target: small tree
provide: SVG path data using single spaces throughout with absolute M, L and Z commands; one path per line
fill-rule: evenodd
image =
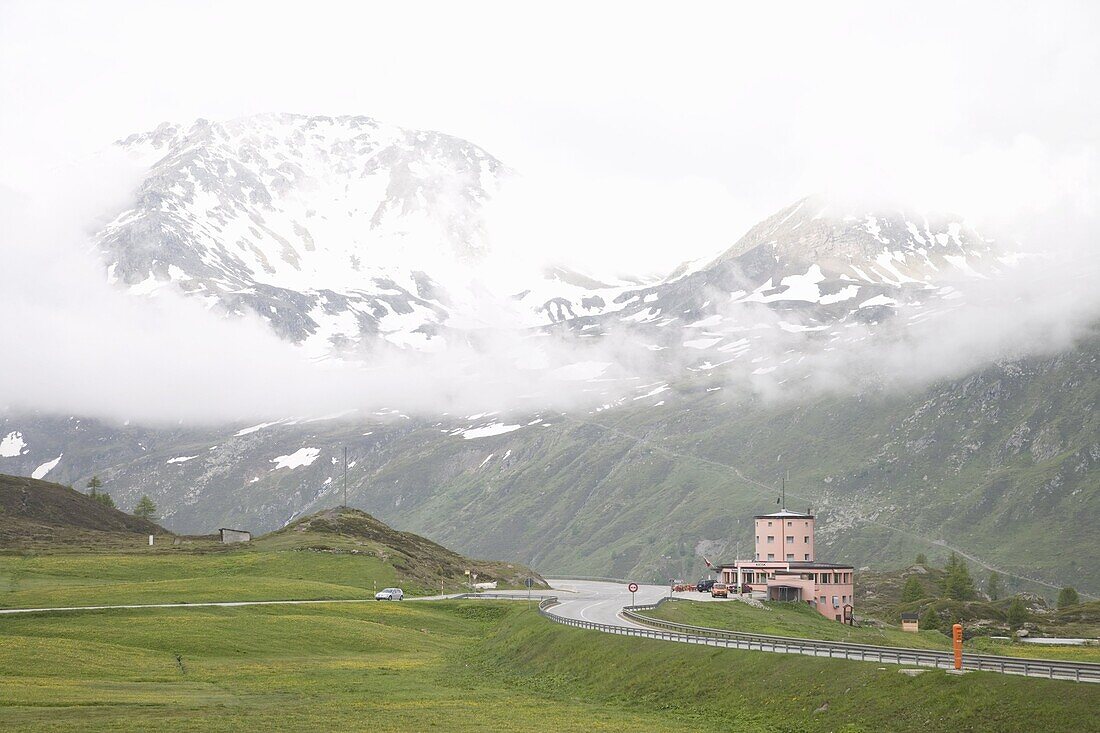
M 93 475 L 93 477 L 86 483 L 86 487 L 90 489 L 90 494 L 93 498 L 97 496 L 97 490 L 103 485 L 101 480 L 99 479 L 97 475 Z
M 113 509 L 117 507 L 111 496 L 105 492 L 94 494 L 92 498 L 104 506 Z
M 919 619 L 919 628 L 923 630 L 937 630 L 940 626 L 939 618 L 933 606 L 929 605 Z
M 142 519 L 153 521 L 156 517 L 156 505 L 147 495 L 143 495 L 135 507 L 133 514 Z
M 901 600 L 904 604 L 919 600 L 925 596 L 924 589 L 916 575 L 911 575 L 907 580 L 902 591 Z
M 928 559 L 924 553 L 919 553 L 916 557 L 916 564 L 924 566 L 928 566 Z
M 987 594 L 992 601 L 999 600 L 1002 590 L 1001 576 L 995 571 L 991 571 L 987 583 Z
M 974 585 L 966 563 L 952 553 L 945 568 L 946 574 L 943 583 L 943 590 L 945 595 L 954 600 L 966 601 L 972 599 L 975 593 Z
M 1059 609 L 1079 604 L 1080 600 L 1078 592 L 1072 587 L 1064 587 L 1059 594 L 1057 602 L 1057 606 Z
M 1021 627 L 1028 617 L 1027 610 L 1019 596 L 1012 599 L 1012 600 L 1007 610 L 1006 619 L 1009 625 L 1014 629 Z

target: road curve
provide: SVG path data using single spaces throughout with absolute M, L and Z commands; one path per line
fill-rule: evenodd
M 639 590 L 632 596 L 625 583 L 555 579 L 546 579 L 555 591 L 564 591 L 570 595 L 558 595 L 560 603 L 549 609 L 548 614 L 561 618 L 634 628 L 645 628 L 620 616 L 623 608 L 633 604 L 650 604 L 669 594 L 669 587 L 664 585 L 639 585 Z

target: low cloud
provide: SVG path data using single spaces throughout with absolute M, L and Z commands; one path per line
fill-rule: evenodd
M 207 423 L 388 408 L 423 413 L 559 409 L 599 399 L 603 390 L 570 378 L 569 367 L 581 363 L 581 372 L 632 361 L 629 342 L 614 336 L 581 344 L 564 334 L 484 329 L 436 354 L 385 349 L 373 354 L 367 364 L 333 361 L 316 363 L 290 343 L 280 340 L 263 320 L 253 314 L 228 319 L 208 310 L 201 301 L 165 288 L 154 298 L 135 297 L 107 284 L 104 269 L 90 248 L 91 235 L 130 202 L 141 172 L 105 153 L 89 168 L 67 170 L 62 180 L 31 197 L 6 191 L 0 204 L 4 228 L 0 251 L 4 264 L 0 281 L 0 319 L 5 347 L 0 405 L 10 408 L 158 423 L 171 422 Z
M 697 353 L 651 352 L 625 324 L 604 327 L 601 338 L 580 338 L 563 330 L 517 332 L 507 328 L 478 330 L 436 354 L 382 349 L 365 364 L 310 361 L 299 348 L 279 339 L 258 315 L 227 318 L 207 309 L 202 301 L 165 288 L 154 298 L 136 297 L 110 286 L 90 245 L 91 235 L 130 203 L 142 172 L 105 152 L 90 166 L 71 169 L 29 196 L 5 190 L 0 198 L 3 231 L 0 243 L 0 336 L 4 345 L 0 407 L 156 423 L 207 423 L 393 409 L 426 415 L 580 409 L 610 402 L 649 380 L 689 377 Z M 798 321 L 763 306 L 735 305 L 724 310 L 724 325 L 743 329 L 766 324 L 753 335 L 752 355 L 779 366 L 764 373 L 745 358 L 708 370 L 743 392 L 777 398 L 884 387 L 903 390 L 962 374 L 998 359 L 1053 352 L 1071 345 L 1100 318 L 1097 224 L 1092 200 L 1071 187 L 1035 205 L 1020 228 L 1022 247 L 1032 253 L 1002 277 L 959 284 L 962 305 L 911 324 L 903 307 L 885 324 L 844 329 L 843 339 L 832 344 L 819 332 L 786 332 L 777 325 Z M 515 209 L 491 231 L 493 245 L 531 263 L 567 259 L 583 260 L 579 269 L 606 269 L 620 263 L 615 259 L 584 258 L 584 249 L 598 249 L 601 238 L 641 236 L 646 222 L 657 222 L 654 241 L 671 235 L 674 217 L 713 208 L 724 194 L 677 205 L 624 227 L 634 189 L 616 194 L 614 204 L 587 206 L 543 230 L 543 239 L 528 236 L 539 185 L 530 186 Z M 548 201 L 557 212 L 595 194 L 596 187 Z M 701 232 L 722 228 L 720 212 L 693 224 Z M 554 249 L 553 242 L 569 235 L 572 226 L 581 244 Z M 713 302 L 729 301 L 729 293 L 712 293 Z M 663 197 L 655 188 L 650 204 Z

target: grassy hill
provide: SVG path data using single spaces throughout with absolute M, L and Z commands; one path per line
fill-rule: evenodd
M 426 588 L 437 586 L 441 578 L 452 587 L 468 582 L 495 582 L 501 587 L 521 587 L 527 577 L 533 578 L 539 587 L 547 587 L 539 575 L 523 565 L 496 561 L 473 560 L 416 534 L 395 530 L 369 514 L 352 508 L 335 508 L 296 520 L 284 528 L 263 536 L 254 543 L 254 547 L 266 551 L 301 550 L 319 552 L 362 554 L 372 555 L 394 568 L 396 574 L 405 580 Z
M 147 541 L 147 535 L 168 535 L 168 531 L 154 523 L 107 506 L 84 494 L 62 485 L 28 478 L 0 474 L 0 549 L 23 548 L 44 548 L 68 545 L 85 549 L 94 546 L 139 546 Z
M 352 599 L 372 596 L 376 589 L 398 584 L 411 596 L 468 590 L 475 574 L 477 582 L 497 581 L 500 587 L 520 587 L 528 576 L 544 587 L 545 581 L 521 564 L 470 559 L 414 534 L 396 531 L 364 512 L 353 509 L 332 509 L 302 518 L 285 528 L 247 543 L 224 545 L 211 537 L 168 537 L 157 525 L 126 515 L 65 487 L 46 482 L 5 477 L 0 494 L 0 607 L 306 599 Z M 149 548 L 147 534 L 163 535 Z

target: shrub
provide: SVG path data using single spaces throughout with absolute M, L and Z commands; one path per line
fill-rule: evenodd
M 1077 605 L 1080 603 L 1079 593 L 1072 587 L 1064 587 L 1059 594 L 1057 602 L 1057 607 L 1060 609 L 1070 606 Z
M 940 621 L 938 615 L 936 614 L 934 606 L 930 605 L 927 608 L 919 619 L 919 628 L 923 630 L 936 630 L 940 628 Z
M 912 575 L 907 580 L 902 591 L 901 600 L 904 604 L 919 600 L 926 596 L 923 587 L 916 575 Z
M 1021 599 L 1017 597 L 1012 599 L 1008 607 L 1006 614 L 1006 619 L 1008 623 L 1013 629 L 1017 629 L 1023 625 L 1028 619 L 1028 612 Z

